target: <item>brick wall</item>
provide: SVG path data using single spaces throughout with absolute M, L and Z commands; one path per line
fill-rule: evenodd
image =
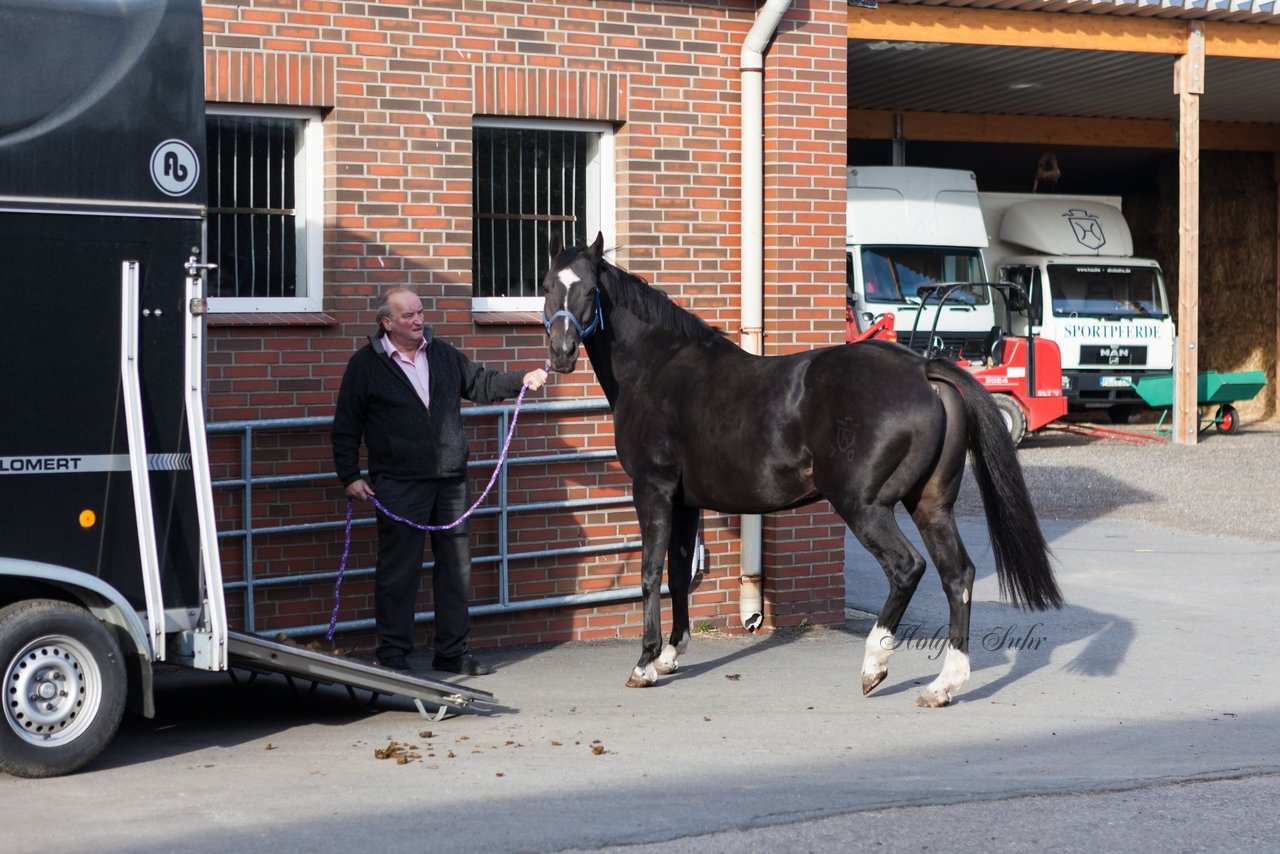
M 540 325 L 478 324 L 471 312 L 471 121 L 476 114 L 605 120 L 616 126 L 616 258 L 709 321 L 735 333 L 739 274 L 739 67 L 741 44 L 755 16 L 756 3 L 472 2 L 289 0 L 209 0 L 205 4 L 207 99 L 222 103 L 304 105 L 323 109 L 326 143 L 324 314 L 215 318 L 209 335 L 209 420 L 328 417 L 346 361 L 372 327 L 376 295 L 394 283 L 416 288 L 441 334 L 491 367 L 516 369 L 541 364 L 546 348 Z M 767 353 L 783 353 L 842 341 L 845 131 L 844 4 L 794 2 L 766 56 L 766 340 Z M 330 472 L 326 428 L 254 431 L 255 476 L 311 473 L 320 479 L 254 491 L 254 524 L 304 527 L 254 536 L 254 580 L 332 572 L 343 553 L 342 494 Z M 766 525 L 767 627 L 838 620 L 842 612 L 843 528 L 826 506 L 772 516 Z M 638 635 L 639 602 L 490 613 L 498 599 L 495 517 L 483 516 L 474 524 L 475 645 Z M 638 586 L 638 551 L 628 548 L 603 554 L 512 561 L 509 570 L 512 601 Z M 514 515 L 508 528 L 513 551 L 638 541 L 633 511 L 626 504 L 594 510 Z M 737 518 L 708 514 L 703 521 L 709 572 L 691 602 L 695 626 L 737 626 Z M 627 494 L 628 482 L 616 463 L 580 462 L 520 466 L 510 472 L 513 502 Z M 526 454 L 612 447 L 607 413 L 522 417 L 512 453 Z M 265 586 L 253 600 L 255 628 L 324 624 L 334 599 L 331 578 Z M 357 508 L 340 619 L 369 618 L 374 536 L 363 508 Z M 244 620 L 243 543 L 226 536 L 223 552 L 235 620 Z M 238 439 L 215 432 L 215 477 L 230 482 L 240 477 Z M 553 381 L 546 396 L 569 399 L 599 396 L 589 369 Z M 240 528 L 244 509 L 240 490 L 229 484 L 218 491 L 221 530 Z M 498 447 L 495 421 L 484 419 L 473 424 L 473 458 L 492 459 Z M 346 643 L 363 644 L 368 635 L 349 634 Z M 489 476 L 475 471 L 475 494 Z M 429 584 L 419 605 L 431 608 Z

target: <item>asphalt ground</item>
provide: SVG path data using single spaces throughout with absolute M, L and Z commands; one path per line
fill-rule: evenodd
M 1041 520 L 1137 520 L 1184 531 L 1280 542 L 1280 503 L 1280 420 L 1246 424 L 1237 435 L 1218 434 L 1212 427 L 1201 432 L 1195 446 L 1161 442 L 1154 422 L 1118 427 L 1103 423 L 1080 423 L 1080 428 L 1122 430 L 1124 438 L 1102 439 L 1052 429 L 1027 436 L 1018 453 Z M 957 514 L 982 517 L 982 511 L 971 476 L 966 478 Z
M 498 671 L 487 677 L 457 680 L 494 693 L 499 703 L 433 723 L 402 699 L 384 697 L 369 711 L 332 686 L 310 692 L 274 676 L 236 684 L 224 675 L 169 671 L 158 680 L 158 717 L 128 719 L 107 753 L 82 773 L 49 781 L 0 777 L 0 851 L 27 851 L 61 841 L 91 851 L 425 851 L 543 852 L 576 850 L 819 851 L 900 848 L 982 851 L 1118 851 L 1271 850 L 1280 827 L 1280 672 L 1275 663 L 1275 604 L 1280 601 L 1280 535 L 1273 533 L 1278 431 L 1257 424 L 1236 436 L 1207 436 L 1199 446 L 1141 446 L 1059 435 L 1031 438 L 1020 452 L 1069 604 L 1059 612 L 1026 613 L 999 603 L 982 519 L 966 494 L 960 529 L 980 571 L 973 597 L 973 678 L 946 710 L 918 709 L 913 698 L 938 672 L 946 614 L 936 575 L 927 576 L 910 608 L 885 682 L 868 698 L 859 693 L 862 641 L 888 585 L 861 549 L 848 549 L 846 625 L 757 636 L 697 634 L 679 672 L 648 691 L 622 687 L 639 650 L 635 640 L 485 650 Z

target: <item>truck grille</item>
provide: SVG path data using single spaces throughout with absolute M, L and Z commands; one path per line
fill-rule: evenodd
M 1080 364 L 1095 366 L 1126 365 L 1145 365 L 1147 361 L 1147 346 L 1117 345 L 1090 345 L 1080 347 Z

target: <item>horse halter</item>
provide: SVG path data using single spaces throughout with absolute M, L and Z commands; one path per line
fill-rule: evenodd
M 584 329 L 574 314 L 566 309 L 555 312 L 549 319 L 543 308 L 543 320 L 546 330 L 549 336 L 555 321 L 562 316 L 568 318 L 579 334 L 579 340 L 581 341 L 603 326 L 602 313 L 599 288 L 595 293 L 595 311 L 593 319 L 589 325 Z

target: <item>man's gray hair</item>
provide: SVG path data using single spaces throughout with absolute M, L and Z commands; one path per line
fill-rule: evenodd
M 400 293 L 415 293 L 412 289 L 402 286 L 396 286 L 383 293 L 378 304 L 376 316 L 377 333 L 385 333 L 385 328 L 382 323 L 383 319 L 392 319 L 392 309 L 390 305 L 390 298 L 394 295 Z

